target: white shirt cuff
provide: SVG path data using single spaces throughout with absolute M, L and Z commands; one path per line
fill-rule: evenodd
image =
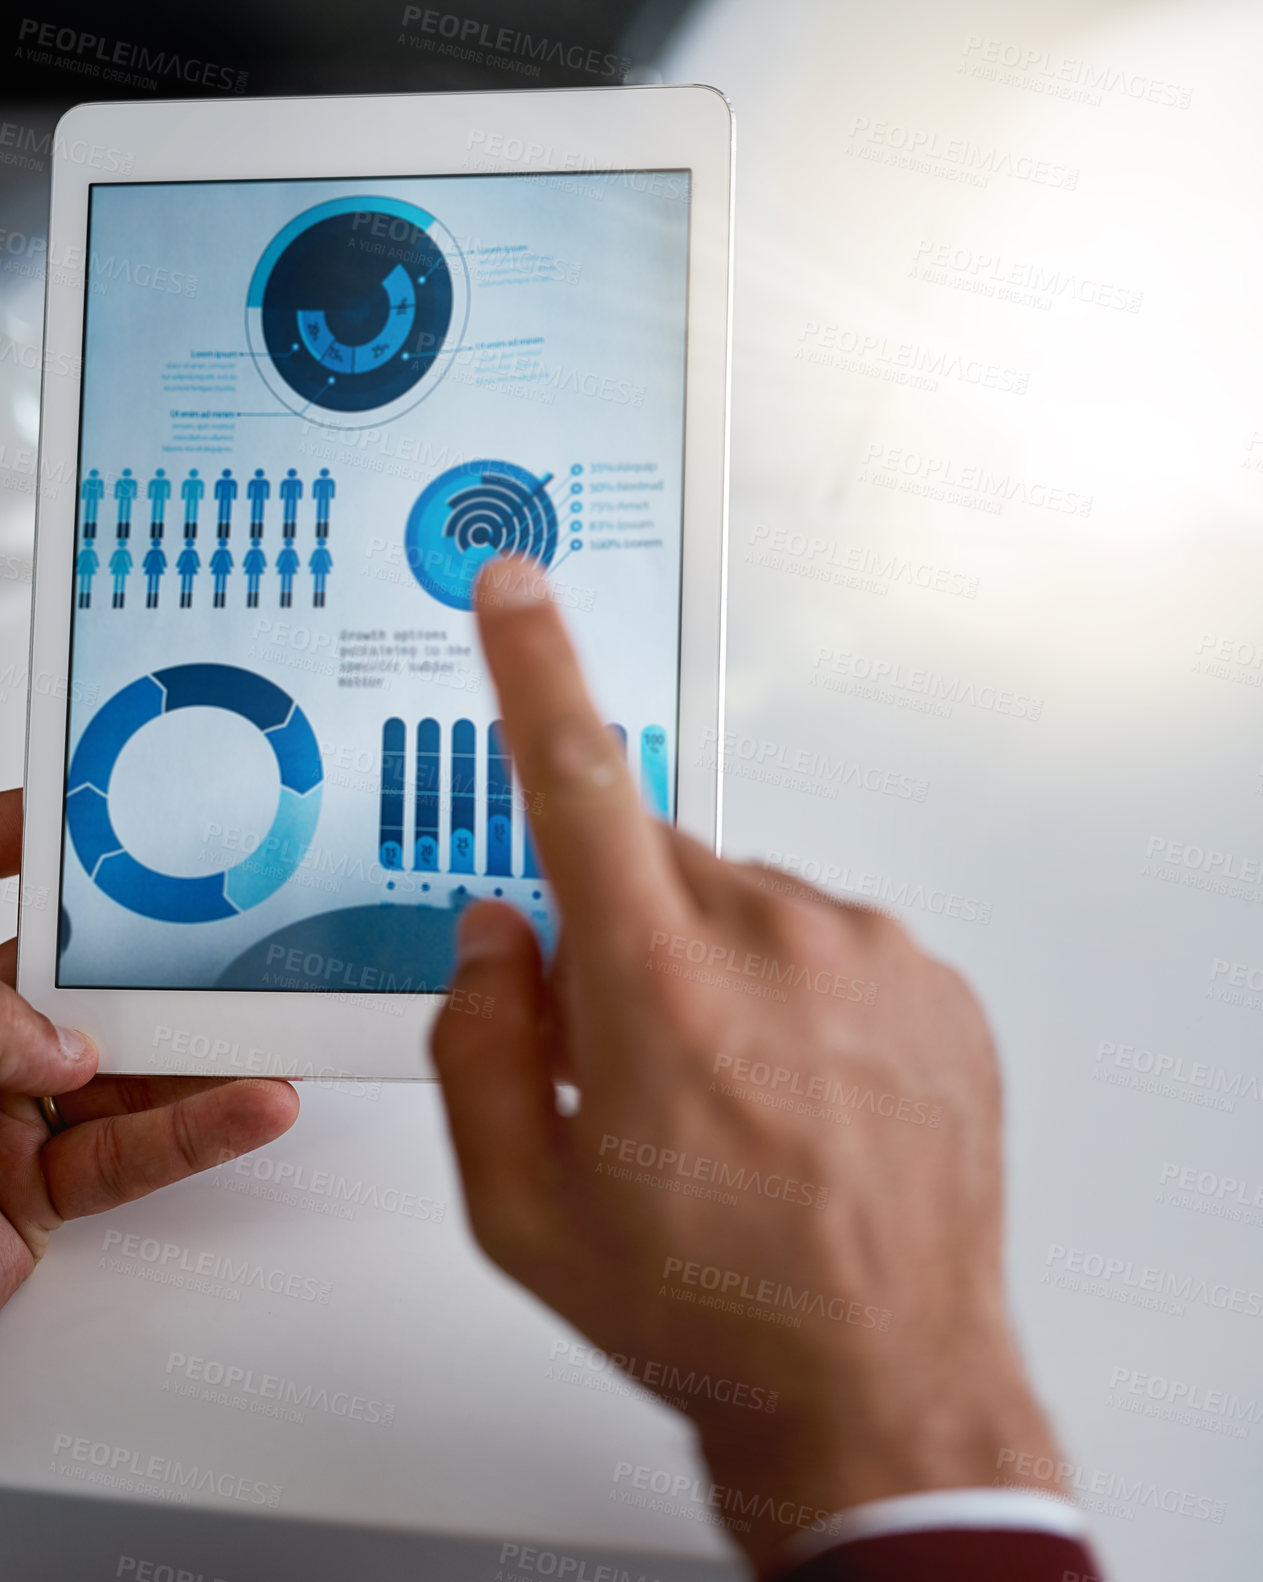
M 948 1529 L 1013 1530 L 1043 1533 L 1079 1542 L 1087 1538 L 1086 1522 L 1080 1509 L 1062 1498 L 1032 1490 L 983 1487 L 952 1489 L 897 1496 L 864 1503 L 834 1514 L 827 1520 L 827 1532 L 799 1533 L 778 1557 L 778 1571 L 789 1570 L 822 1553 L 856 1541 L 922 1531 L 940 1531 Z

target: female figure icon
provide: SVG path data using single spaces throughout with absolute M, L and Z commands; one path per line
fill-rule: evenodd
M 159 600 L 159 582 L 167 567 L 167 558 L 159 542 L 154 538 L 144 558 L 143 570 L 147 580 L 146 608 L 157 609 Z
M 185 537 L 185 547 L 179 556 L 177 562 L 177 568 L 180 578 L 180 587 L 179 608 L 191 608 L 193 580 L 200 570 L 200 557 L 194 546 L 192 535 Z
M 243 559 L 243 569 L 247 578 L 247 608 L 254 608 L 258 606 L 260 581 L 268 563 L 261 547 L 261 539 L 257 536 L 251 536 L 250 547 Z
M 113 579 L 113 608 L 120 609 L 124 607 L 126 580 L 133 567 L 133 558 L 124 540 L 121 536 L 117 542 L 116 548 L 110 558 L 109 569 Z
M 327 575 L 333 564 L 332 557 L 325 540 L 321 539 L 316 545 L 309 559 L 309 565 L 313 578 L 313 607 L 321 608 L 325 607 L 326 583 Z
M 217 547 L 210 558 L 210 568 L 213 579 L 213 608 L 223 608 L 226 603 L 226 581 L 234 563 L 232 555 L 227 546 L 226 538 L 221 536 L 218 540 Z
M 292 594 L 294 578 L 300 566 L 300 561 L 291 539 L 287 538 L 277 558 L 276 567 L 281 579 L 280 607 L 289 608 L 292 604 Z
M 80 550 L 76 565 L 76 573 L 78 580 L 78 607 L 83 610 L 91 607 L 91 587 L 92 581 L 99 568 L 99 557 L 93 543 L 87 542 Z

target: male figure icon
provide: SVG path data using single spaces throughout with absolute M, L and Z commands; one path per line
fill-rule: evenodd
M 164 527 L 166 503 L 171 493 L 171 484 L 163 467 L 158 467 L 154 476 L 147 485 L 147 494 L 150 501 L 150 540 L 161 540 L 164 535 Z
M 125 467 L 114 485 L 114 497 L 117 503 L 117 539 L 126 541 L 130 536 L 130 524 L 132 503 L 138 494 L 139 486 L 129 467 Z
M 96 535 L 99 507 L 105 493 L 105 484 L 97 468 L 92 468 L 82 484 L 80 492 L 83 502 L 83 537 L 85 541 L 94 539 Z
M 292 540 L 296 532 L 297 503 L 303 493 L 303 485 L 297 474 L 296 469 L 291 467 L 280 484 L 279 490 L 283 504 L 283 535 L 285 539 Z
M 217 535 L 220 540 L 226 540 L 230 535 L 232 507 L 238 492 L 238 486 L 229 468 L 225 467 L 214 486 L 214 494 L 217 505 Z
M 246 491 L 250 507 L 250 527 L 251 537 L 262 537 L 265 503 L 270 496 L 270 484 L 265 475 L 263 469 L 258 467 L 247 484 Z
M 184 517 L 184 532 L 186 540 L 196 538 L 199 506 L 205 491 L 205 485 L 196 467 L 192 467 L 181 487 L 181 493 L 185 508 Z
M 316 536 L 319 541 L 328 537 L 331 502 L 336 492 L 336 485 L 327 467 L 321 467 L 319 476 L 313 481 L 312 491 L 316 504 Z

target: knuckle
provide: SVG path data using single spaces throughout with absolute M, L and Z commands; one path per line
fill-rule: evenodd
M 533 816 L 546 822 L 565 817 L 566 811 L 575 801 L 585 804 L 592 798 L 605 800 L 626 787 L 626 765 L 607 729 L 596 717 L 575 710 L 552 720 L 539 739 L 528 747 L 529 773 L 527 777 L 534 794 Z
M 855 906 L 846 908 L 853 924 L 875 943 L 887 948 L 918 950 L 912 935 L 904 923 L 891 913 L 869 906 Z
M 593 802 L 603 804 L 622 791 L 626 780 L 625 766 L 605 741 L 585 732 L 577 732 L 556 744 L 552 757 L 550 784 L 541 792 L 542 799 L 552 796 L 559 805 L 563 798 L 583 806 Z M 552 807 L 544 800 L 539 811 L 546 817 L 552 812 L 555 818 L 564 811 L 562 806 Z
M 171 1107 L 170 1121 L 172 1141 L 176 1154 L 189 1173 L 195 1173 L 202 1168 L 202 1151 L 197 1138 L 191 1126 L 186 1106 L 178 1103 Z
M 806 883 L 779 871 L 756 864 L 745 865 L 745 876 L 748 881 L 746 900 L 749 916 L 756 922 L 768 927 L 773 926 L 777 917 L 784 911 L 805 908 L 811 910 L 829 903 L 830 898 Z
M 126 1187 L 126 1172 L 120 1135 L 120 1129 L 115 1119 L 111 1117 L 100 1121 L 97 1126 L 94 1142 L 94 1167 L 103 1195 L 112 1202 L 122 1203 L 131 1196 Z
M 833 956 L 841 933 L 838 910 L 824 899 L 792 900 L 773 898 L 769 903 L 766 920 L 773 948 L 795 962 Z

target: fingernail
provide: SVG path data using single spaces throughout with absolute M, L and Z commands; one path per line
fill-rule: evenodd
M 69 1062 L 77 1062 L 84 1056 L 89 1046 L 89 1041 L 83 1033 L 71 1028 L 57 1026 L 56 1030 L 63 1057 Z
M 514 933 L 513 920 L 498 906 L 473 906 L 461 918 L 459 937 L 459 957 L 461 965 L 502 956 L 510 949 Z
M 521 609 L 549 602 L 551 586 L 538 560 L 520 558 L 509 559 L 501 558 L 487 564 L 480 576 L 478 586 L 478 604 L 484 608 Z

